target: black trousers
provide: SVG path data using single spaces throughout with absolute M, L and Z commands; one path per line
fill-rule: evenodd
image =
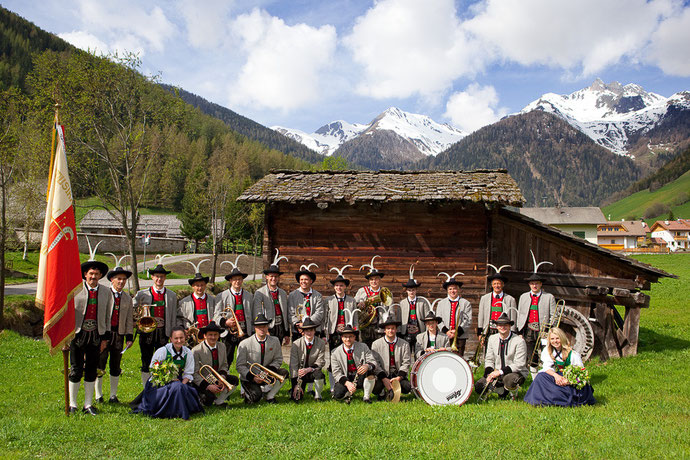
M 255 382 L 252 375 L 248 373 L 248 377 L 252 380 L 247 380 L 241 379 L 240 382 L 245 394 L 245 398 L 248 402 L 255 403 L 260 401 L 263 395 L 261 387 L 262 385 Z M 269 366 L 267 366 L 270 370 L 279 374 L 284 377 L 287 377 L 289 373 L 286 369 L 281 368 L 279 369 Z
M 349 393 L 347 387 L 339 382 L 336 382 L 334 386 L 334 391 L 333 398 L 337 400 L 343 400 Z M 357 384 L 357 389 L 363 388 L 363 383 L 366 377 L 373 375 L 373 371 L 369 371 L 365 374 L 359 376 Z M 347 376 L 347 381 L 353 382 L 356 374 L 351 374 Z
M 141 360 L 142 364 L 141 368 L 141 372 L 149 372 L 149 367 L 155 350 L 166 345 L 170 339 L 165 334 L 165 328 L 158 328 L 152 332 L 139 334 L 139 342 L 141 354 Z
M 83 376 L 85 382 L 94 382 L 97 377 L 97 372 L 100 348 L 100 340 L 97 331 L 88 332 L 80 331 L 75 337 L 70 344 L 70 371 L 68 377 L 70 381 L 75 383 L 80 382 Z
M 226 346 L 228 366 L 232 365 L 235 355 L 236 350 L 240 342 L 249 337 L 246 335 L 239 339 L 235 336 L 229 333 L 224 339 L 224 342 Z
M 98 373 L 102 376 L 105 372 L 105 370 L 108 360 L 110 364 L 109 369 L 109 375 L 116 377 L 121 375 L 122 371 L 121 369 L 122 351 L 124 347 L 125 336 L 117 333 L 112 333 L 108 345 L 104 351 L 99 353 Z
M 401 393 L 405 394 L 409 394 L 411 390 L 411 382 L 406 378 L 408 377 L 404 377 L 400 379 Z M 385 388 L 382 378 L 377 377 L 375 385 L 373 390 L 373 394 L 379 395 Z M 389 375 L 389 379 L 397 377 L 397 374 L 393 375 Z
M 410 346 L 412 352 L 413 354 L 416 346 L 416 335 L 418 334 L 405 334 L 400 337 L 404 340 L 407 341 Z
M 274 327 L 269 329 L 269 334 L 276 337 L 280 340 L 281 344 L 283 343 L 284 337 L 288 336 L 289 334 L 285 329 L 283 324 L 282 322 L 279 324 L 276 323 Z
M 196 383 L 192 383 L 193 387 L 197 389 L 202 404 L 208 406 L 212 405 L 218 395 L 206 389 L 208 386 L 203 380 L 201 385 L 197 385 Z M 229 375 L 224 372 L 220 372 L 227 382 L 235 387 L 239 383 L 239 379 L 233 375 Z
M 506 395 L 506 390 L 512 390 L 516 389 L 518 385 L 524 383 L 525 379 L 520 373 L 509 373 L 498 377 L 494 391 L 500 396 Z M 475 391 L 479 394 L 481 394 L 487 385 L 487 381 L 486 377 L 483 377 L 475 383 Z
M 305 390 L 308 383 L 312 383 L 316 380 L 324 380 L 324 375 L 322 370 L 315 370 L 303 376 L 301 384 L 302 389 Z M 294 389 L 297 385 L 297 379 L 299 378 L 295 377 L 290 379 L 291 383 L 290 398 L 294 400 L 293 393 Z

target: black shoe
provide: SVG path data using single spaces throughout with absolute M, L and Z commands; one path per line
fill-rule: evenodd
M 111 404 L 119 404 L 120 402 L 117 396 L 111 396 L 108 402 Z
M 78 410 L 79 409 L 75 406 L 70 406 L 69 409 L 69 413 L 72 414 L 76 413 Z
M 270 398 L 272 399 L 266 399 L 266 402 L 270 404 L 277 404 L 277 400 L 274 398 Z
M 99 403 L 103 403 L 104 401 L 103 397 L 98 397 L 100 398 L 96 398 L 95 402 Z
M 82 411 L 83 413 L 96 416 L 98 413 L 97 409 L 92 406 L 88 406 L 90 407 L 84 407 Z
M 225 402 L 224 402 L 220 404 L 215 404 L 215 403 L 211 406 L 213 407 L 221 409 L 225 409 L 229 407 L 227 403 Z
M 364 400 L 363 398 L 363 402 L 367 404 L 372 404 L 372 402 L 370 398 L 365 398 Z
M 314 398 L 314 401 L 317 402 L 323 402 L 324 400 L 324 399 L 320 397 L 318 398 Z

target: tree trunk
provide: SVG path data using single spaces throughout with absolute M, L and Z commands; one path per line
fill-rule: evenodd
M 30 228 L 29 224 L 29 220 L 28 215 L 25 224 L 24 245 L 22 260 L 27 260 L 27 256 L 29 240 L 29 232 Z
M 137 260 L 136 245 L 136 238 L 137 240 L 136 232 L 138 223 L 134 217 L 132 220 L 130 231 L 130 235 L 128 235 L 129 249 L 134 274 L 133 275 L 134 294 L 140 290 L 139 279 L 139 273 Z
M 0 331 L 4 329 L 4 306 L 5 284 L 5 261 L 6 239 L 7 232 L 6 211 L 6 186 L 4 183 L 4 176 L 0 185 L 1 190 L 0 191 L 0 244 Z

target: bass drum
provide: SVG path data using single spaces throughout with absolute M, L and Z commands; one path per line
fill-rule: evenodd
M 411 386 L 416 396 L 431 405 L 462 405 L 467 401 L 473 391 L 474 381 L 472 370 L 468 363 L 460 356 L 446 349 L 436 349 L 423 354 L 414 364 L 411 371 Z
M 559 326 L 571 340 L 573 349 L 581 355 L 583 362 L 588 360 L 591 356 L 594 348 L 594 333 L 591 325 L 588 319 L 581 313 L 577 310 L 566 305 Z

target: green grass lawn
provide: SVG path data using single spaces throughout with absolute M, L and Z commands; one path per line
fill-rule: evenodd
M 634 216 L 638 219 L 642 218 L 647 208 L 656 202 L 667 204 L 673 212 L 676 218 L 690 218 L 690 202 L 679 205 L 675 202 L 681 194 L 690 192 L 690 170 L 676 180 L 664 186 L 653 192 L 646 190 L 640 191 L 607 206 L 601 209 L 606 217 L 611 216 L 609 220 L 616 220 L 627 219 L 631 216 Z M 647 219 L 646 222 L 650 225 L 657 220 L 664 220 L 668 215 L 662 215 Z
M 638 258 L 680 276 L 652 286 L 651 307 L 642 312 L 639 355 L 603 363 L 596 359 L 589 363 L 597 406 L 580 408 L 535 408 L 521 402 L 491 400 L 477 405 L 475 395 L 462 407 L 432 407 L 409 396 L 395 406 L 381 401 L 367 406 L 358 399 L 349 406 L 333 401 L 318 404 L 311 401 L 296 405 L 288 400 L 285 388 L 278 397 L 280 404 L 246 407 L 234 393 L 229 410 L 213 409 L 186 422 L 179 420 L 159 420 L 129 414 L 127 406 L 100 405 L 101 414 L 95 418 L 79 415 L 67 418 L 63 413 L 62 356 L 49 356 L 45 344 L 6 331 L 0 335 L 0 389 L 0 456 L 8 458 L 49 457 L 127 457 L 168 458 L 176 454 L 204 458 L 230 455 L 239 458 L 354 457 L 382 458 L 459 457 L 535 459 L 566 458 L 684 458 L 690 454 L 690 385 L 687 374 L 690 357 L 690 319 L 684 294 L 690 287 L 690 255 L 643 255 Z M 124 355 L 120 400 L 129 402 L 140 390 L 138 345 Z M 108 391 L 107 378 L 103 391 Z

